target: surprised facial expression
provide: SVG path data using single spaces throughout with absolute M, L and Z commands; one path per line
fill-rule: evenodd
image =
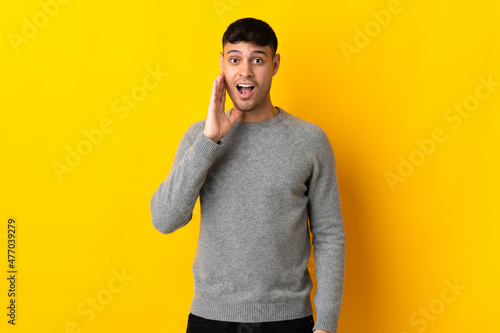
M 276 73 L 279 67 L 279 54 L 275 55 L 274 60 L 272 54 L 271 46 L 260 46 L 253 43 L 245 42 L 240 42 L 235 44 L 227 43 L 224 47 L 223 54 L 220 55 L 220 66 L 226 77 L 226 84 L 228 93 L 235 107 L 242 111 L 251 111 L 263 105 L 269 97 L 270 87 L 271 89 L 272 78 Z

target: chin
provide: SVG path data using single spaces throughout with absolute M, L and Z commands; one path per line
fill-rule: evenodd
M 230 93 L 230 96 L 233 103 L 234 107 L 241 111 L 245 112 L 249 112 L 255 110 L 259 105 L 260 104 L 256 102 L 251 100 L 245 101 L 241 100 L 240 101 L 238 97 L 234 98 L 233 98 Z
M 239 110 L 243 112 L 249 112 L 255 110 L 258 106 L 258 105 L 254 103 L 250 104 L 247 104 L 233 101 L 234 106 Z

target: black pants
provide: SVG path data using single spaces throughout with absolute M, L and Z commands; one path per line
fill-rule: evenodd
M 247 323 L 227 322 L 207 319 L 194 315 L 190 313 L 188 318 L 187 333 L 311 333 L 314 325 L 313 315 L 304 318 L 289 320 L 272 322 L 258 323 Z

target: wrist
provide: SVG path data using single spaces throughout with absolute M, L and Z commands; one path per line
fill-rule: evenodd
M 204 135 L 208 137 L 209 139 L 218 144 L 220 142 L 221 138 L 221 137 L 209 135 L 206 131 L 203 131 Z

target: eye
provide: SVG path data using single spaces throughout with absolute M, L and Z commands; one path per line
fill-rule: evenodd
M 257 58 L 253 61 L 257 63 L 257 64 L 262 63 L 262 59 L 258 58 Z
M 234 58 L 231 58 L 229 61 L 232 63 L 237 63 L 238 60 Z

